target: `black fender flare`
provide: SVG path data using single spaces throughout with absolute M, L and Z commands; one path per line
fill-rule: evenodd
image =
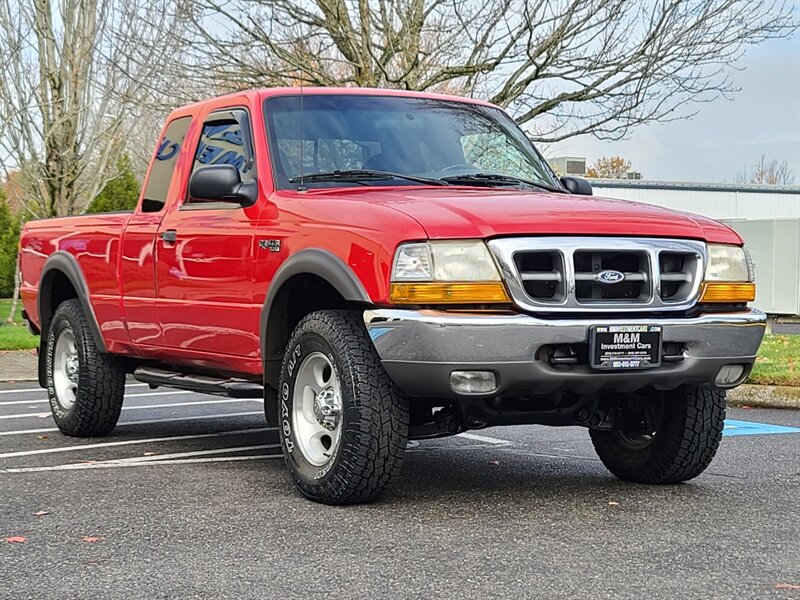
M 291 332 L 281 324 L 277 333 L 273 331 L 273 344 L 268 344 L 268 323 L 275 310 L 275 303 L 286 283 L 296 276 L 313 275 L 325 281 L 335 289 L 346 300 L 371 306 L 372 301 L 358 278 L 345 262 L 330 251 L 316 248 L 309 248 L 290 256 L 278 269 L 269 285 L 261 313 L 260 326 L 260 341 L 264 374 L 265 407 L 268 423 L 277 424 L 277 390 L 269 382 L 276 382 L 282 359 L 283 347 L 275 341 L 276 336 L 281 342 L 287 340 Z
M 292 255 L 279 267 L 270 283 L 261 313 L 260 326 L 260 339 L 263 361 L 267 361 L 267 327 L 271 310 L 278 294 L 285 283 L 295 276 L 308 274 L 317 276 L 326 281 L 337 290 L 345 300 L 369 304 L 373 303 L 371 299 L 358 278 L 348 265 L 332 252 L 323 249 L 309 248 Z
M 89 290 L 84 276 L 77 260 L 74 256 L 65 251 L 57 251 L 47 259 L 41 273 L 37 297 L 42 338 L 46 339 L 52 315 L 57 307 L 52 305 L 52 296 L 50 287 L 54 276 L 58 273 L 63 274 L 70 282 L 75 290 L 80 301 L 96 346 L 101 353 L 108 353 L 97 319 L 90 301 Z

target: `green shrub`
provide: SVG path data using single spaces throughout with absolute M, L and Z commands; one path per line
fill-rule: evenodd
M 12 295 L 14 290 L 19 242 L 21 225 L 20 218 L 12 213 L 0 190 L 0 297 L 8 297 Z
M 133 171 L 129 157 L 125 155 L 118 160 L 117 167 L 118 175 L 107 183 L 98 195 L 92 200 L 87 209 L 86 213 L 94 213 L 133 210 L 137 204 L 140 192 L 140 184 Z

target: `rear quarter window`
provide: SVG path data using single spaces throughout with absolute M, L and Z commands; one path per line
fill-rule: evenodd
M 192 118 L 187 116 L 176 119 L 169 123 L 162 138 L 158 144 L 145 188 L 141 208 L 142 212 L 160 212 L 166 203 L 169 190 L 178 158 Z

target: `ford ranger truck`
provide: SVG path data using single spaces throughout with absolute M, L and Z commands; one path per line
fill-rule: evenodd
M 477 100 L 384 89 L 262 89 L 222 97 L 178 109 L 169 116 L 155 149 L 138 205 L 134 211 L 31 221 L 22 233 L 20 263 L 25 314 L 32 330 L 41 336 L 39 377 L 59 429 L 68 436 L 102 436 L 114 430 L 122 407 L 126 374 L 148 384 L 225 396 L 263 398 L 267 421 L 278 428 L 285 463 L 300 493 L 320 503 L 343 504 L 375 501 L 399 475 L 408 439 L 440 437 L 493 426 L 529 424 L 585 427 L 602 462 L 616 477 L 633 482 L 669 485 L 696 477 L 709 465 L 721 441 L 726 391 L 747 378 L 765 330 L 765 315 L 748 306 L 755 294 L 753 267 L 738 233 L 710 219 L 648 205 L 594 197 L 586 180 L 556 176 L 519 127 L 499 107 Z

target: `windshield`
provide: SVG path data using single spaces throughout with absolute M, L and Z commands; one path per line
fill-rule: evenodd
M 435 179 L 445 179 L 465 185 L 472 183 L 461 175 L 480 174 L 502 175 L 561 188 L 549 168 L 524 134 L 506 114 L 496 108 L 447 100 L 384 96 L 346 95 L 303 95 L 302 103 L 299 95 L 274 97 L 264 103 L 271 155 L 278 189 L 296 189 L 301 178 L 338 171 L 375 171 Z M 355 177 L 318 177 L 303 181 L 306 188 L 352 186 Z M 420 182 L 398 178 L 373 178 L 364 183 L 371 185 L 420 185 Z

